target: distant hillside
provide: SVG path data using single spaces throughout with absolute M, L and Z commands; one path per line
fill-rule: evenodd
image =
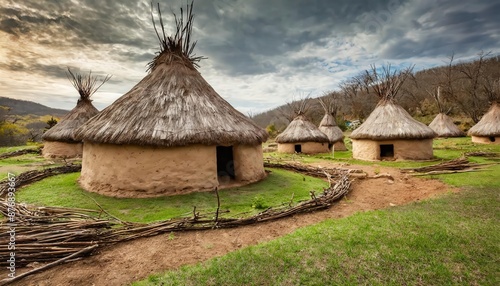
M 0 97 L 0 106 L 8 107 L 10 108 L 9 115 L 17 115 L 21 116 L 30 115 L 36 115 L 40 116 L 49 115 L 56 117 L 61 117 L 70 111 L 67 110 L 51 108 L 34 102 L 3 97 Z
M 449 97 L 447 103 L 451 110 L 451 115 L 458 117 L 465 117 L 469 119 L 467 124 L 474 124 L 470 119 L 470 114 L 466 110 L 468 106 L 476 106 L 476 113 L 483 114 L 489 106 L 489 102 L 485 97 L 485 87 L 490 83 L 500 83 L 500 55 L 484 58 L 481 68 L 477 67 L 478 59 L 468 62 L 455 61 L 452 66 L 449 78 L 445 77 L 449 66 L 445 65 L 425 70 L 414 72 L 414 80 L 408 80 L 403 86 L 397 101 L 402 106 L 413 116 L 424 123 L 429 124 L 435 115 L 439 112 L 435 100 L 427 91 L 435 91 L 438 85 L 442 86 L 444 91 L 453 90 L 456 98 Z M 341 123 L 343 119 L 359 119 L 363 121 L 376 106 L 378 99 L 374 94 L 367 94 L 363 90 L 354 98 L 349 98 L 339 89 L 332 91 L 340 95 L 338 103 L 340 108 L 337 114 L 337 123 Z M 260 126 L 264 128 L 272 124 L 276 130 L 281 131 L 288 125 L 289 121 L 285 118 L 280 110 L 287 110 L 287 104 L 252 116 L 253 120 Z M 324 112 L 316 99 L 310 99 L 311 106 L 307 115 L 314 124 L 318 125 Z M 478 72 L 478 79 L 477 90 L 473 91 L 472 81 L 465 76 L 463 71 Z M 478 94 L 477 98 L 471 99 L 471 94 Z M 462 126 L 469 129 L 469 126 Z

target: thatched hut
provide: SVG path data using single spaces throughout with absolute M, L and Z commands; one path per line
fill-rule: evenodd
M 487 113 L 483 116 L 479 122 L 470 129 L 468 133 L 472 138 L 472 142 L 486 144 L 500 144 L 500 102 L 494 102 L 490 108 Z
M 86 190 L 116 197 L 152 197 L 213 190 L 218 187 L 241 185 L 259 181 L 266 176 L 263 165 L 262 142 L 267 141 L 267 132 L 259 127 L 244 115 L 236 110 L 209 85 L 197 70 L 197 64 L 201 57 L 195 57 L 192 53 L 194 45 L 191 41 L 193 18 L 191 3 L 186 12 L 186 16 L 176 17 L 176 33 L 172 36 L 158 35 L 160 42 L 160 51 L 149 65 L 148 74 L 128 92 L 79 129 L 78 138 L 84 141 L 83 158 L 80 185 Z
M 324 153 L 330 152 L 329 143 L 328 137 L 317 128 L 313 123 L 309 121 L 305 115 L 309 107 L 308 96 L 298 101 L 286 103 L 287 111 L 281 110 L 281 111 L 286 118 L 293 118 L 293 119 L 282 133 L 277 136 L 275 140 L 278 145 L 277 151 L 281 153 L 303 153 L 307 154 Z
M 465 136 L 465 133 L 456 126 L 453 121 L 451 117 L 450 117 L 444 113 L 439 113 L 433 120 L 429 125 L 430 128 L 436 132 L 438 137 L 442 137 L 446 138 L 451 137 L 461 137 Z
M 321 121 L 319 126 L 319 130 L 325 134 L 326 134 L 329 140 L 329 149 L 335 151 L 346 151 L 347 149 L 344 142 L 344 135 L 342 131 L 339 127 L 336 122 L 336 118 L 338 107 L 332 93 L 325 98 L 318 98 L 319 101 L 325 112 L 325 114 Z
M 81 141 L 75 139 L 75 134 L 76 130 L 91 118 L 97 114 L 98 110 L 93 106 L 91 97 L 111 76 L 106 76 L 99 86 L 97 77 L 92 77 L 91 72 L 87 75 L 74 74 L 68 67 L 68 78 L 78 92 L 80 96 L 75 107 L 67 114 L 53 127 L 43 134 L 42 138 L 44 142 L 42 153 L 45 158 L 70 158 L 82 156 L 83 146 Z
M 399 105 L 393 101 L 405 79 L 411 74 L 411 68 L 407 69 L 398 73 L 390 73 L 390 66 L 387 68 L 383 68 L 383 75 L 377 74 L 377 69 L 373 66 L 371 72 L 366 71 L 368 79 L 366 89 L 373 89 L 381 99 L 376 107 L 363 124 L 352 132 L 351 136 L 353 147 L 353 157 L 356 159 L 367 160 L 380 160 L 384 159 L 423 160 L 433 158 L 433 138 L 436 137 L 436 133 L 426 125 L 413 119 L 409 113 Z
M 278 143 L 278 147 L 277 151 L 281 153 L 303 153 L 307 154 L 326 153 L 331 152 L 329 145 L 329 138 L 302 114 L 300 114 L 292 121 L 282 133 L 277 136 L 275 141 Z
M 450 110 L 446 112 L 443 99 L 440 92 L 440 88 L 439 86 L 436 93 L 430 93 L 434 98 L 436 100 L 439 112 L 437 115 L 429 125 L 430 128 L 436 132 L 438 137 L 442 137 L 446 138 L 451 137 L 462 137 L 466 134 L 456 126 L 451 118 L 447 114 Z

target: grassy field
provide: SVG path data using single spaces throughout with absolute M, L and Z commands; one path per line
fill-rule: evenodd
M 461 187 L 461 192 L 448 194 L 440 198 L 382 210 L 359 213 L 347 218 L 336 220 L 328 220 L 313 226 L 303 228 L 291 234 L 271 242 L 249 247 L 209 261 L 160 274 L 153 275 L 132 285 L 500 285 L 500 232 L 499 228 L 500 218 L 500 166 L 496 165 L 482 172 L 433 176 L 449 184 Z M 468 151 L 500 151 L 500 146 L 472 145 L 469 138 L 435 140 L 437 161 L 455 158 Z M 381 165 L 403 167 L 430 164 L 427 162 L 419 163 L 399 162 L 377 162 Z M 306 160 L 328 159 L 329 155 L 307 156 Z M 481 162 L 499 162 L 474 156 L 470 161 Z M 356 164 L 358 160 L 345 160 Z
M 217 204 L 216 196 L 214 192 L 195 193 L 191 194 L 167 197 L 136 199 L 113 198 L 87 192 L 80 188 L 77 182 L 80 173 L 73 173 L 51 177 L 21 189 L 17 193 L 18 201 L 39 205 L 72 207 L 92 209 L 99 209 L 94 200 L 107 211 L 123 220 L 137 222 L 149 222 L 167 219 L 183 215 L 189 215 L 193 210 L 193 206 L 197 206 L 197 211 L 215 211 Z M 282 170 L 273 169 L 264 181 L 246 186 L 219 191 L 221 206 L 221 210 L 230 210 L 225 216 L 235 215 L 244 212 L 249 212 L 248 215 L 259 212 L 268 207 L 280 205 L 289 202 L 293 194 L 295 202 L 299 200 L 309 199 L 309 190 L 321 191 L 323 187 L 327 187 L 327 183 L 322 180 Z
M 250 247 L 195 265 L 187 266 L 175 271 L 152 275 L 147 279 L 133 285 L 500 285 L 500 232 L 498 227 L 500 220 L 500 165 L 494 165 L 481 172 L 431 176 L 450 185 L 461 187 L 461 192 L 448 194 L 440 198 L 382 210 L 359 213 L 343 219 L 329 220 L 297 231 L 280 239 Z M 216 205 L 215 194 L 206 193 L 151 199 L 116 199 L 85 192 L 76 183 L 79 174 L 67 174 L 47 179 L 20 190 L 17 194 L 20 201 L 35 203 L 41 205 L 56 205 L 97 209 L 93 199 L 113 214 L 123 219 L 140 222 L 149 222 L 190 213 L 194 204 L 201 210 L 213 210 Z M 258 212 L 256 205 L 263 207 L 287 203 L 293 192 L 296 200 L 307 198 L 309 189 L 320 189 L 327 185 L 323 181 L 279 170 L 274 170 L 265 181 L 245 187 L 220 191 L 222 208 L 231 210 L 231 214 L 247 211 Z M 456 158 L 469 151 L 500 152 L 500 145 L 478 145 L 470 143 L 470 138 L 434 140 L 435 161 L 429 162 L 366 162 L 352 159 L 350 151 L 316 155 L 285 155 L 269 152 L 266 157 L 309 162 L 327 161 L 403 168 L 427 165 Z M 21 161 L 0 161 L 0 167 L 9 168 L 34 164 L 44 160 L 37 156 L 17 159 Z M 471 162 L 484 163 L 498 163 L 499 159 L 489 159 L 482 157 L 470 157 Z

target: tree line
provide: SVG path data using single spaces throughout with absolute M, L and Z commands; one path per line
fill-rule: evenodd
M 436 114 L 441 112 L 456 117 L 462 118 L 469 122 L 462 128 L 467 129 L 480 120 L 493 101 L 498 100 L 500 92 L 500 56 L 492 56 L 491 53 L 480 52 L 472 61 L 465 62 L 457 61 L 453 54 L 445 59 L 443 66 L 411 72 L 409 78 L 401 85 L 400 96 L 395 100 L 414 117 L 428 124 Z M 376 88 L 380 83 L 373 82 L 371 75 L 391 66 L 385 66 L 361 72 L 351 78 L 340 83 L 337 90 L 325 92 L 323 96 L 333 97 L 338 101 L 339 109 L 337 119 L 339 126 L 344 127 L 345 120 L 365 120 L 376 106 L 378 100 Z M 293 105 L 289 103 L 274 109 L 251 117 L 262 127 L 267 127 L 278 131 L 284 129 L 291 119 L 285 111 Z M 307 98 L 303 100 L 311 102 L 307 115 L 317 125 L 323 116 L 323 110 L 316 99 Z

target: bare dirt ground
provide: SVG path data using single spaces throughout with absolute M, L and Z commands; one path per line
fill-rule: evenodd
M 92 256 L 81 260 L 61 265 L 28 277 L 13 285 L 129 285 L 131 282 L 145 278 L 150 274 L 176 269 L 184 265 L 205 261 L 211 258 L 222 255 L 240 248 L 272 240 L 290 233 L 299 228 L 317 223 L 327 219 L 333 219 L 342 218 L 358 212 L 386 208 L 434 197 L 450 191 L 458 191 L 438 181 L 415 178 L 401 173 L 398 169 L 373 166 L 357 166 L 351 165 L 345 167 L 363 169 L 370 177 L 376 174 L 390 174 L 394 180 L 385 177 L 374 179 L 356 179 L 353 183 L 353 188 L 346 198 L 327 210 L 285 218 L 277 221 L 253 225 L 232 229 L 223 229 L 165 234 L 154 237 L 139 239 L 131 242 L 123 243 L 102 249 Z M 312 165 L 331 166 L 338 166 L 338 164 L 324 163 L 312 164 Z M 18 275 L 31 269 L 18 269 Z

